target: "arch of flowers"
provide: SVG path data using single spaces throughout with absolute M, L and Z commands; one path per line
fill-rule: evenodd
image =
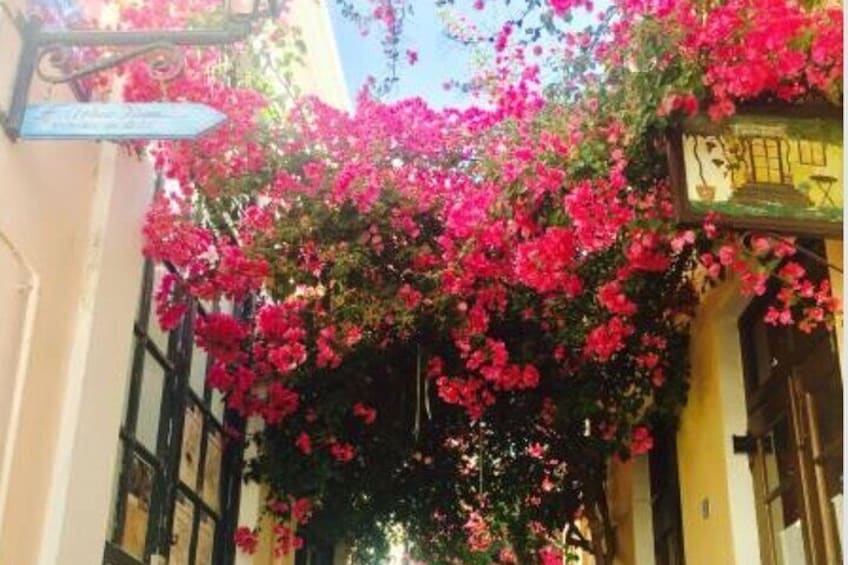
M 685 117 L 703 112 L 718 121 L 747 101 L 777 99 L 790 103 L 817 97 L 842 105 L 842 8 L 783 0 L 615 0 L 586 32 L 557 31 L 573 10 L 592 9 L 588 0 L 536 0 L 526 3 L 550 32 L 544 42 L 521 21 L 508 21 L 489 42 L 490 62 L 473 81 L 482 104 L 465 109 L 433 110 L 421 98 L 383 104 L 365 88 L 350 115 L 307 96 L 285 109 L 275 101 L 285 61 L 298 58 L 296 32 L 284 25 L 263 28 L 258 36 L 229 54 L 190 50 L 184 75 L 165 86 L 154 81 L 140 63 L 122 69 L 126 100 L 188 100 L 208 103 L 229 114 L 229 124 L 194 143 L 160 143 L 150 148 L 160 171 L 180 188 L 157 196 L 144 223 L 145 255 L 173 267 L 157 294 L 157 311 L 164 327 L 178 324 L 190 299 L 245 303 L 248 316 L 212 313 L 199 320 L 197 343 L 215 359 L 209 377 L 235 411 L 264 421 L 263 431 L 247 439 L 259 446 L 249 474 L 270 486 L 267 504 L 280 554 L 298 547 L 302 532 L 352 541 L 363 563 L 386 549 L 385 525 L 402 524 L 415 555 L 426 563 L 557 563 L 578 547 L 595 553 L 599 563 L 609 563 L 615 550 L 603 483 L 607 461 L 651 450 L 653 425 L 673 418 L 687 397 L 687 331 L 703 285 L 735 276 L 743 293 L 762 294 L 769 285 L 779 287 L 767 321 L 811 330 L 832 322 L 837 307 L 826 281 L 808 280 L 791 241 L 725 230 L 718 216 L 693 229 L 674 224 L 662 132 Z M 121 4 L 122 27 L 197 25 L 210 0 L 149 1 Z M 370 0 L 368 17 L 385 27 L 387 50 L 396 54 L 403 0 Z M 245 524 L 236 537 L 245 552 L 256 548 L 255 524 Z M 473 39 L 471 27 L 457 24 L 450 33 Z M 551 67 L 558 79 L 542 84 L 541 75 Z

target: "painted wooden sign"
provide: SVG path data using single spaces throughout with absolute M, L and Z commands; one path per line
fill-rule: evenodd
M 728 225 L 744 229 L 760 229 L 798 234 L 841 236 L 843 215 L 843 153 L 841 116 L 829 108 L 777 108 L 742 111 L 719 124 L 703 118 L 688 121 L 671 141 L 670 148 L 672 178 L 678 215 L 684 221 L 699 222 L 707 212 L 717 212 Z
M 225 115 L 206 105 L 194 103 L 87 103 L 83 104 L 40 104 L 27 106 L 20 133 L 21 139 L 40 140 L 168 140 L 193 139 L 218 126 L 226 120 Z

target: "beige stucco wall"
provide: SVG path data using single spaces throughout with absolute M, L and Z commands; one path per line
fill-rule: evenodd
M 293 81 L 303 93 L 319 95 L 325 102 L 342 109 L 350 109 L 351 105 L 329 14 L 328 2 L 335 0 L 289 0 L 286 20 L 299 28 L 302 34 L 302 38 L 307 47 L 303 65 L 292 69 Z
M 103 549 L 85 553 L 84 560 L 59 561 L 56 553 L 63 543 L 80 543 L 97 530 L 101 541 L 107 503 L 97 504 L 110 483 L 120 402 L 108 402 L 123 396 L 130 332 L 114 332 L 115 327 L 130 328 L 133 306 L 139 283 L 139 226 L 150 186 L 149 170 L 118 153 L 115 147 L 90 143 L 10 143 L 4 136 L 0 141 L 0 172 L 3 182 L 0 210 L 0 228 L 30 261 L 41 282 L 27 371 L 22 387 L 17 422 L 8 425 L 13 437 L 4 438 L 5 445 L 14 441 L 14 451 L 8 454 L 7 497 L 0 527 L 0 564 L 94 563 Z M 18 362 L 16 350 L 11 358 L 1 359 L 3 395 L 14 388 L 13 376 L 7 370 Z M 89 427 L 82 419 L 96 419 L 111 424 L 111 428 Z M 64 521 L 73 514 L 76 531 L 68 538 Z M 0 312 L 20 306 L 12 296 L 11 303 L 0 304 Z M 77 448 L 97 449 L 87 459 Z M 78 488 L 80 479 L 91 483 L 92 490 Z M 82 411 L 81 403 L 92 394 L 91 400 Z
M 116 145 L 87 142 L 12 142 L 2 134 L 0 144 L 0 240 L 0 256 L 11 257 L 13 247 L 21 258 L 15 270 L 0 270 L 0 287 L 13 288 L 28 277 L 26 261 L 40 284 L 35 294 L 23 288 L 0 294 L 0 395 L 5 402 L 0 432 L 0 563 L 15 565 L 100 562 L 118 428 L 131 335 L 129 331 L 140 281 L 140 224 L 152 187 L 150 169 L 143 163 L 122 153 Z M 19 40 L 7 20 L 0 24 L 0 108 L 7 109 Z M 71 100 L 70 92 L 59 86 L 49 90 L 35 83 L 30 101 Z M 35 307 L 32 332 L 28 339 L 21 324 L 21 313 L 27 303 Z M 11 2 L 12 10 L 24 2 Z
M 38 291 L 31 299 L 25 289 L 0 295 L 0 335 L 5 339 L 0 351 L 0 393 L 10 410 L 2 414 L 0 476 L 0 563 L 17 565 L 69 563 L 97 563 L 102 555 L 103 529 L 106 520 L 119 414 L 125 383 L 124 376 L 131 338 L 129 331 L 115 332 L 114 327 L 129 328 L 139 285 L 139 227 L 151 186 L 149 169 L 139 161 L 120 154 L 114 145 L 85 142 L 11 142 L 5 135 L 0 136 L 0 226 L 7 258 L 14 247 L 39 281 Z M 7 20 L 0 24 L 0 108 L 7 109 L 20 39 Z M 50 91 L 35 83 L 30 101 L 70 100 L 70 92 L 58 86 Z M 28 300 L 35 306 L 31 339 L 25 338 L 19 315 L 4 317 L 2 312 L 20 312 Z M 0 286 L 16 285 L 24 274 L 20 271 L 0 271 Z M 20 1 L 10 3 L 13 10 L 24 4 Z

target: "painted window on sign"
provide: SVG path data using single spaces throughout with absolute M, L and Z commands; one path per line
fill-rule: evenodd
M 753 181 L 760 183 L 782 184 L 784 181 L 785 168 L 781 153 L 781 140 L 777 138 L 749 138 L 748 143 L 751 162 L 751 169 L 753 173 Z
M 824 143 L 802 139 L 798 141 L 799 164 L 817 166 L 823 167 L 827 166 L 825 147 Z

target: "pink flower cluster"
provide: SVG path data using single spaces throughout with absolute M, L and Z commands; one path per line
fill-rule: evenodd
M 354 458 L 356 451 L 354 447 L 347 443 L 332 442 L 330 445 L 330 452 L 333 458 L 340 462 L 345 463 L 349 462 Z
M 140 63 L 124 66 L 126 100 L 187 100 L 206 103 L 228 114 L 228 124 L 193 143 L 163 142 L 150 147 L 158 169 L 180 188 L 157 196 L 144 222 L 145 255 L 170 266 L 155 299 L 162 327 L 176 328 L 194 300 L 252 299 L 256 312 L 246 320 L 215 311 L 197 319 L 197 343 L 213 358 L 208 382 L 226 395 L 228 406 L 289 433 L 288 448 L 302 455 L 301 462 L 357 469 L 369 451 L 353 443 L 382 425 L 375 408 L 353 397 L 338 411 L 353 430 L 322 429 L 324 415 L 301 387 L 309 379 L 344 369 L 346 355 L 399 344 L 409 346 L 423 325 L 440 324 L 444 340 L 427 362 L 427 376 L 441 399 L 478 421 L 499 398 L 515 397 L 602 363 L 628 363 L 646 398 L 678 374 L 670 344 L 683 310 L 669 299 L 690 297 L 654 297 L 667 307 L 649 321 L 644 288 L 683 289 L 688 273 L 678 287 L 657 283 L 696 254 L 709 280 L 736 274 L 745 293 L 764 294 L 771 284 L 779 287 L 767 323 L 796 324 L 805 332 L 831 322 L 839 307 L 826 280 L 815 284 L 796 260 L 792 244 L 757 235 L 745 243 L 725 236 L 718 218 L 711 217 L 700 230 L 674 227 L 666 180 L 645 177 L 631 150 L 641 131 L 623 116 L 605 116 L 607 101 L 594 67 L 563 90 L 586 95 L 563 108 L 544 99 L 538 51 L 523 47 L 518 26 L 509 22 L 493 36 L 494 63 L 474 80 L 490 94 L 488 106 L 435 110 L 418 97 L 385 104 L 363 88 L 353 112 L 344 112 L 310 97 L 298 100 L 283 125 L 259 118 L 268 101 L 257 91 L 227 85 L 211 70 L 219 63 L 215 51 L 186 50 L 186 72 L 165 87 Z M 579 31 L 543 51 L 557 57 L 591 56 L 614 77 L 640 58 L 639 26 L 650 19 L 669 32 L 663 37 L 674 48 L 650 61 L 660 72 L 676 63 L 692 81 L 665 85 L 645 114 L 662 125 L 705 110 L 715 119 L 733 114 L 736 102 L 771 95 L 793 100 L 811 94 L 839 97 L 842 77 L 842 21 L 837 9 L 806 9 L 789 0 L 727 0 L 699 13 L 685 0 L 615 0 L 622 17 L 611 24 L 608 38 Z M 527 504 L 535 508 L 564 487 L 555 452 L 556 403 L 548 397 L 532 417 L 535 433 L 523 459 L 537 470 Z M 600 439 L 637 454 L 651 450 L 654 441 L 643 419 L 613 397 L 586 402 L 600 407 L 589 423 Z M 129 27 L 179 26 L 210 8 L 211 0 L 152 0 L 141 8 L 122 6 L 122 25 Z M 289 524 L 309 519 L 311 500 L 274 505 L 281 519 L 272 532 L 278 552 L 286 553 L 302 545 Z M 476 512 L 455 527 L 474 551 L 493 551 L 495 520 Z M 369 13 L 394 41 L 406 12 L 402 1 L 369 0 Z M 565 18 L 577 7 L 592 8 L 588 0 L 550 0 L 541 8 Z M 240 217 L 214 221 L 197 212 L 198 204 L 215 212 L 219 201 L 236 204 Z M 258 543 L 256 530 L 240 528 L 235 536 L 239 547 L 252 552 Z M 555 547 L 539 551 L 542 563 L 560 563 L 564 555 Z M 524 327 L 542 336 L 530 344 L 522 342 Z M 466 460 L 462 476 L 476 476 L 476 467 Z M 424 467 L 434 462 L 429 454 L 415 459 Z M 533 521 L 530 529 L 541 536 L 546 527 Z M 409 49 L 406 62 L 415 64 L 418 52 Z M 604 388 L 614 390 L 621 382 L 606 379 Z
M 587 337 L 583 353 L 587 358 L 602 362 L 609 360 L 613 355 L 621 351 L 625 348 L 625 341 L 634 331 L 634 327 L 626 322 L 620 316 L 614 316 L 609 321 L 598 326 L 591 330 Z
M 486 520 L 477 512 L 471 512 L 465 526 L 467 532 L 469 549 L 470 548 L 474 551 L 484 551 L 488 550 L 492 543 L 493 539 Z
M 516 251 L 515 268 L 516 277 L 524 284 L 541 293 L 562 292 L 569 296 L 574 296 L 581 291 L 581 280 L 572 270 L 577 250 L 574 232 L 568 228 L 554 227 L 548 229 L 538 238 L 520 243 Z
M 301 314 L 304 305 L 295 299 L 281 303 L 264 305 L 259 310 L 256 316 L 258 335 L 265 339 L 266 347 L 256 351 L 258 358 L 267 358 L 268 362 L 283 376 L 288 375 L 307 360 L 307 352 L 305 344 L 306 331 Z
M 243 324 L 236 320 L 232 315 L 220 313 L 211 313 L 199 317 L 196 323 L 196 344 L 204 349 L 220 362 L 227 363 L 238 361 L 243 353 L 244 341 L 247 336 L 247 331 Z

